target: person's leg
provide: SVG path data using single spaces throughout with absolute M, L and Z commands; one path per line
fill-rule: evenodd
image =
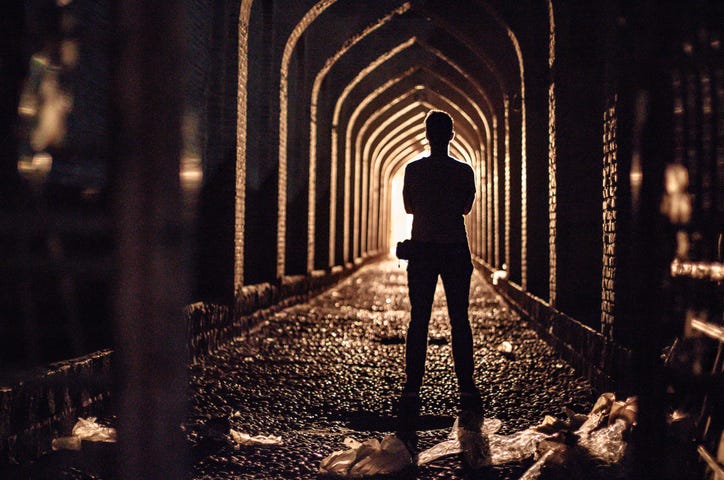
M 470 281 L 472 272 L 472 265 L 466 248 L 464 252 L 451 252 L 452 256 L 446 264 L 450 266 L 441 273 L 447 301 L 452 333 L 452 346 L 455 370 L 460 390 L 460 428 L 479 434 L 483 421 L 483 413 L 482 400 L 474 381 L 473 338 L 468 315 Z
M 452 347 L 455 370 L 461 394 L 477 394 L 477 389 L 474 384 L 473 375 L 474 366 L 473 361 L 473 338 L 468 316 L 470 282 L 472 271 L 472 266 L 467 250 L 454 249 L 451 254 L 441 274 L 448 306 L 448 313 L 450 318 L 452 335 Z
M 405 364 L 406 381 L 397 405 L 397 414 L 398 420 L 397 433 L 412 454 L 416 451 L 417 437 L 415 431 L 421 405 L 419 393 L 423 378 L 426 356 L 428 328 L 438 273 L 424 260 L 411 261 L 408 267 L 408 285 L 411 308 L 411 312 L 406 341 Z
M 405 369 L 406 375 L 406 381 L 402 392 L 409 393 L 418 393 L 422 384 L 425 366 L 428 330 L 438 273 L 426 262 L 418 261 L 411 261 L 408 267 L 408 285 L 411 308 L 410 321 L 407 332 L 405 357 L 406 365 Z

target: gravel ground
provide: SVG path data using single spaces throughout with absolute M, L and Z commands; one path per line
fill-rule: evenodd
M 190 367 L 192 409 L 185 427 L 194 452 L 194 479 L 316 479 L 320 461 L 335 450 L 345 449 L 342 442 L 348 436 L 360 441 L 385 435 L 394 429 L 393 404 L 401 389 L 404 373 L 404 336 L 409 314 L 405 269 L 392 259 L 363 268 L 351 277 L 307 303 L 278 312 L 244 338 L 237 339 L 206 360 Z M 471 284 L 470 320 L 473 327 L 477 383 L 483 395 L 486 417 L 498 418 L 504 423 L 500 433 L 507 434 L 538 424 L 546 413 L 565 419 L 564 406 L 587 414 L 594 399 L 589 382 L 575 374 L 493 290 L 476 271 Z M 442 284 L 438 284 L 430 327 L 430 340 L 422 398 L 420 447 L 424 449 L 445 439 L 457 413 L 457 390 L 451 354 L 450 333 Z M 459 457 L 452 457 L 398 475 L 394 478 L 476 478 L 477 473 L 466 471 Z M 224 441 L 213 441 L 214 433 L 230 427 L 243 433 L 282 436 L 282 446 L 243 446 L 237 450 Z M 485 478 L 518 479 L 529 464 L 507 464 L 485 472 Z M 511 354 L 497 351 L 504 340 L 513 345 Z
M 245 337 L 234 341 L 199 363 L 189 367 L 191 409 L 184 427 L 191 447 L 193 480 L 228 479 L 320 479 L 318 472 L 320 461 L 335 450 L 343 450 L 345 436 L 361 441 L 383 437 L 394 429 L 393 406 L 402 386 L 404 373 L 404 336 L 409 314 L 405 269 L 391 259 L 364 267 L 349 278 L 309 302 L 276 313 Z M 473 327 L 477 383 L 483 396 L 486 417 L 502 420 L 501 434 L 509 434 L 540 423 L 546 413 L 564 419 L 564 406 L 587 414 L 594 399 L 589 382 L 579 377 L 536 334 L 532 328 L 505 304 L 476 271 L 471 284 L 470 320 Z M 420 450 L 446 439 L 457 413 L 458 395 L 451 354 L 450 333 L 443 289 L 439 282 L 432 315 L 419 435 Z M 50 452 L 33 464 L 0 471 L 0 477 L 15 480 L 114 480 L 117 455 L 115 444 L 89 444 L 81 452 L 66 451 Z M 531 462 L 498 466 L 484 472 L 467 472 L 460 457 L 454 456 L 394 475 L 394 479 L 519 479 Z M 232 446 L 227 434 L 230 428 L 248 434 L 281 436 L 282 446 Z M 499 352 L 498 347 L 507 340 L 514 347 L 510 353 Z M 114 427 L 113 415 L 101 422 Z

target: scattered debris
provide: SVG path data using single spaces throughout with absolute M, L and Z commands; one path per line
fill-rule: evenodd
M 508 277 L 508 273 L 505 265 L 503 265 L 503 269 L 494 271 L 491 275 L 492 284 L 494 285 L 498 285 L 499 284 L 501 280 L 506 280 Z
M 602 478 L 617 477 L 625 468 L 625 459 L 628 445 L 625 439 L 626 433 L 636 425 L 637 405 L 637 397 L 630 397 L 623 401 L 617 401 L 614 394 L 609 392 L 601 395 L 583 423 L 579 425 L 581 419 L 579 415 L 567 410 L 568 421 L 563 421 L 547 416 L 542 424 L 533 429 L 552 433 L 540 442 L 534 456 L 535 462 L 520 480 L 536 480 L 543 469 L 547 471 L 554 470 L 564 476 L 571 478 L 581 478 L 590 477 L 595 472 L 606 472 Z
M 376 439 L 370 439 L 361 443 L 349 437 L 345 438 L 344 443 L 349 449 L 334 452 L 323 460 L 320 465 L 319 474 L 329 474 L 349 478 L 358 478 L 366 476 L 395 473 L 413 465 L 413 458 L 404 443 L 394 435 L 386 435 L 381 442 Z
M 230 429 L 229 433 L 232 439 L 235 443 L 234 447 L 237 449 L 241 446 L 258 445 L 282 445 L 282 438 L 278 436 L 269 435 L 271 436 L 260 435 L 252 436 L 248 434 L 237 431 L 233 429 Z
M 82 441 L 103 442 L 116 442 L 116 429 L 109 427 L 104 427 L 96 422 L 96 417 L 89 417 L 86 419 L 80 417 L 72 429 L 71 436 L 53 439 L 51 446 L 52 450 L 80 450 L 82 445 Z
M 495 349 L 499 352 L 506 354 L 511 354 L 513 351 L 513 345 L 508 341 L 504 341 Z
M 462 454 L 467 464 L 475 469 L 488 465 L 499 465 L 532 459 L 536 462 L 526 471 L 521 480 L 537 480 L 543 471 L 557 470 L 569 478 L 586 478 L 593 469 L 617 476 L 624 468 L 628 443 L 624 439 L 627 432 L 636 425 L 637 403 L 635 396 L 618 402 L 612 392 L 601 395 L 589 414 L 583 415 L 567 410 L 568 420 L 561 420 L 547 414 L 541 424 L 509 435 L 498 435 L 502 422 L 496 419 L 485 419 L 479 431 L 470 431 L 459 426 L 459 418 L 455 422 L 447 439 L 421 452 L 413 458 L 401 440 L 393 435 L 385 436 L 381 443 L 376 438 L 361 443 L 349 438 L 344 439 L 348 450 L 334 452 L 321 462 L 319 472 L 350 478 L 397 472 L 412 464 L 421 466 L 452 455 Z

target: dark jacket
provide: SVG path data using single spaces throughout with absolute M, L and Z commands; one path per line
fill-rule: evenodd
M 406 166 L 404 179 L 403 196 L 406 213 L 413 213 L 412 239 L 425 242 L 444 243 L 468 243 L 463 216 L 470 212 L 476 193 L 473 169 L 467 164 L 449 156 L 428 156 L 412 162 Z

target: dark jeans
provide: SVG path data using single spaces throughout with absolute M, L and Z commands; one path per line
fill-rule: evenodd
M 419 245 L 415 256 L 408 261 L 408 283 L 411 308 L 411 318 L 408 329 L 406 343 L 406 383 L 403 391 L 409 393 L 418 393 L 421 386 L 424 373 L 427 345 L 428 330 L 435 290 L 439 274 L 442 279 L 446 297 L 452 333 L 452 349 L 456 375 L 461 392 L 477 392 L 473 379 L 473 340 L 468 315 L 470 280 L 473 269 L 468 244 L 443 244 L 425 243 Z

